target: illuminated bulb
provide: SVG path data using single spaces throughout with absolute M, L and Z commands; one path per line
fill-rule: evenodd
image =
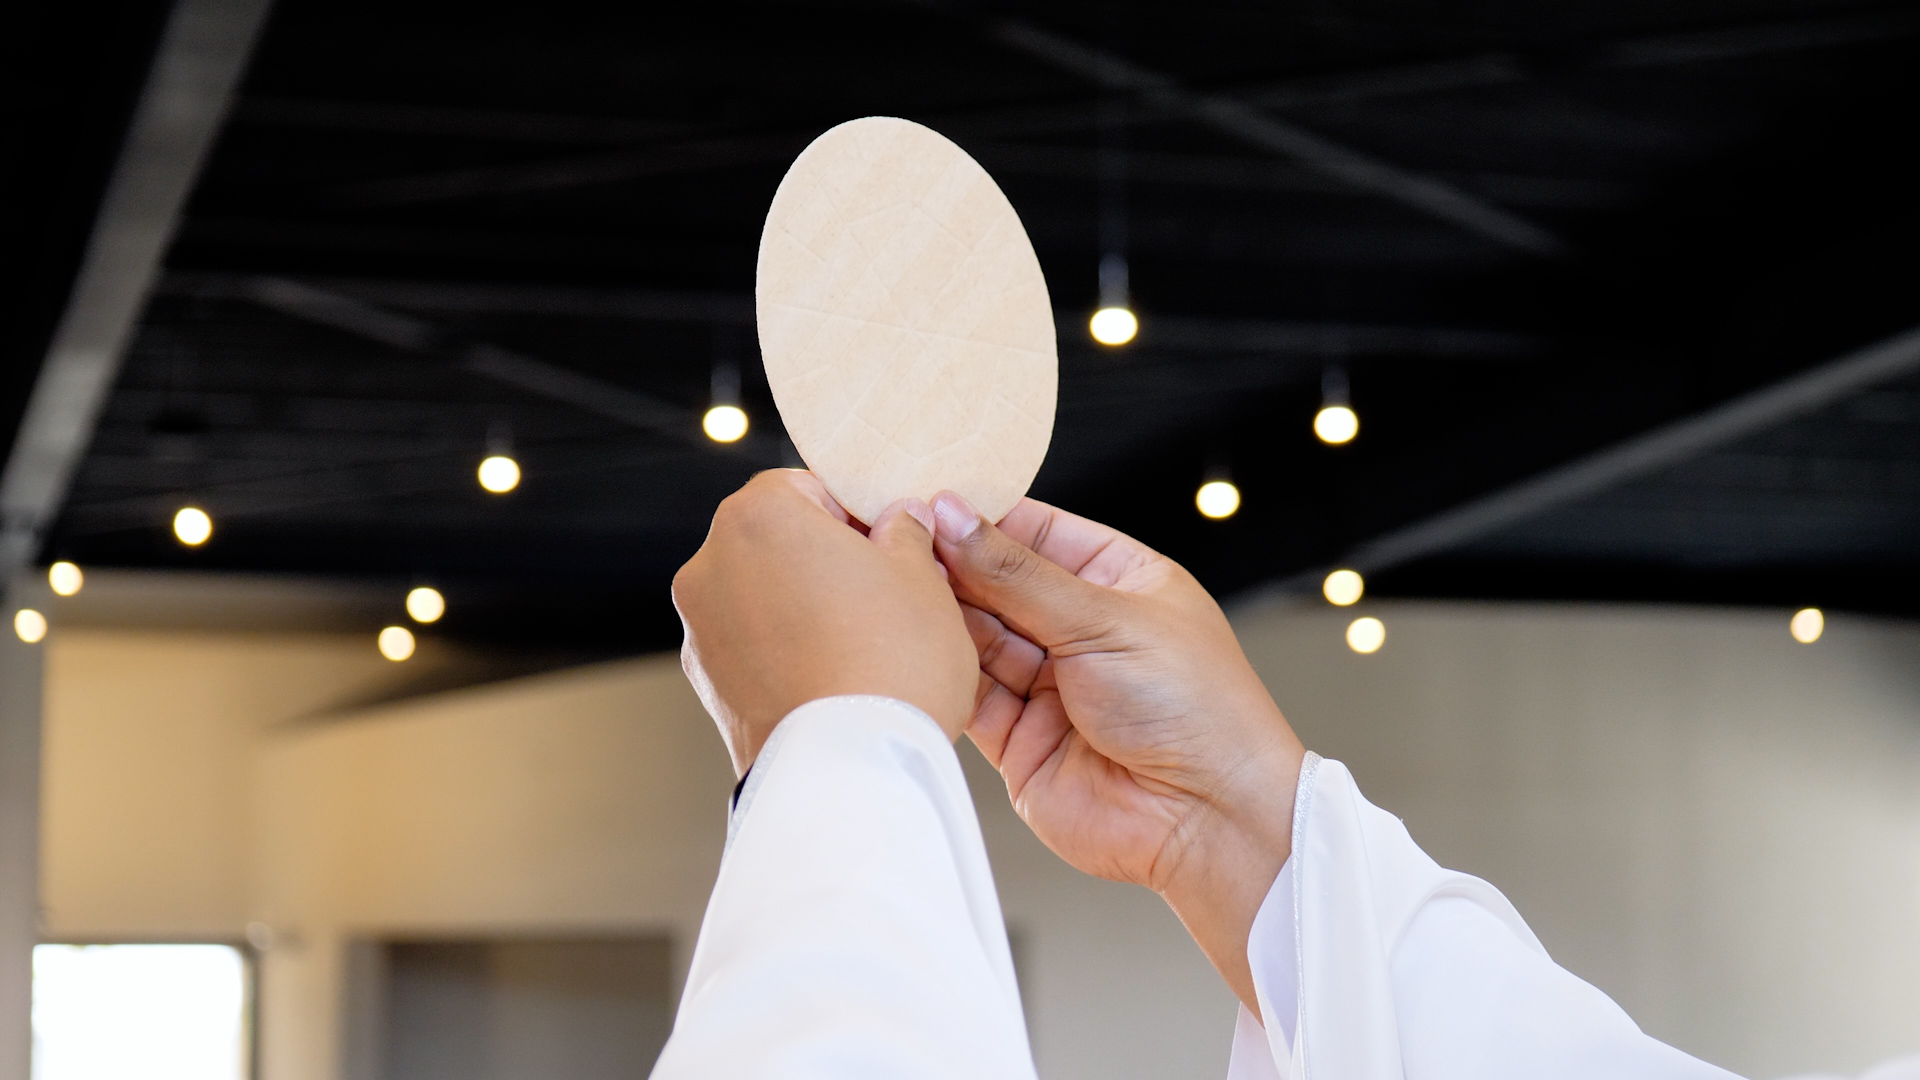
M 1111 306 L 1101 308 L 1092 315 L 1089 324 L 1090 334 L 1096 342 L 1110 346 L 1121 346 L 1133 340 L 1138 331 L 1138 321 L 1134 313 L 1124 307 Z
M 16 612 L 14 619 L 14 628 L 17 635 L 23 642 L 30 644 L 37 643 L 45 637 L 48 627 L 47 621 L 41 613 L 31 608 L 22 608 Z
M 1328 601 L 1337 606 L 1349 606 L 1355 603 L 1362 597 L 1364 590 L 1364 582 L 1361 574 L 1349 569 L 1338 569 L 1328 575 L 1323 584 L 1323 593 Z
M 509 456 L 498 454 L 485 458 L 478 467 L 478 477 L 480 485 L 487 491 L 498 494 L 506 493 L 515 489 L 520 482 L 521 472 L 517 462 Z
M 189 506 L 179 510 L 173 518 L 173 530 L 178 540 L 189 546 L 197 546 L 203 544 L 210 538 L 213 526 L 209 515 L 200 508 Z
M 1327 405 L 1320 409 L 1313 422 L 1315 434 L 1324 442 L 1331 445 L 1340 445 L 1351 441 L 1357 434 L 1359 423 L 1356 413 L 1347 405 Z
M 714 441 L 722 443 L 732 443 L 746 435 L 749 424 L 747 414 L 737 406 L 728 404 L 714 405 L 704 415 L 702 425 L 707 436 Z
M 1822 636 L 1824 629 L 1824 615 L 1819 609 L 1809 607 L 1796 612 L 1791 618 L 1789 627 L 1792 637 L 1797 641 L 1804 644 L 1814 643 Z
M 405 605 L 409 616 L 417 622 L 425 624 L 437 621 L 445 613 L 445 603 L 443 595 L 437 590 L 431 587 L 421 586 L 413 589 L 407 594 Z
M 402 626 L 388 626 L 380 631 L 377 641 L 379 650 L 383 656 L 391 661 L 398 662 L 408 659 L 415 651 L 415 639 L 413 634 Z
M 1241 497 L 1236 485 L 1224 480 L 1213 480 L 1200 485 L 1195 498 L 1196 506 L 1203 515 L 1211 519 L 1224 519 L 1233 515 L 1240 506 Z
M 1346 641 L 1352 650 L 1361 654 L 1372 654 L 1382 647 L 1386 634 L 1385 627 L 1380 619 L 1368 616 L 1355 619 L 1349 626 L 1346 632 Z
M 48 574 L 49 584 L 53 592 L 61 596 L 72 596 L 81 590 L 84 580 L 83 572 L 72 562 L 63 560 L 53 563 L 49 568 Z

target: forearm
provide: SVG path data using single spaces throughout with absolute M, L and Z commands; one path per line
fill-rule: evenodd
M 836 1075 L 1031 1076 L 1032 1067 L 1004 930 L 969 794 L 945 734 L 921 713 L 895 700 L 837 697 L 810 703 L 786 717 L 758 756 L 731 819 L 729 846 L 703 925 L 676 1025 L 655 1077 Z

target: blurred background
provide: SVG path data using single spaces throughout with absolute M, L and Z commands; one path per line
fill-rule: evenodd
M 981 160 L 1020 213 L 1045 269 L 1058 320 L 1061 408 L 1035 495 L 1131 532 L 1191 567 L 1227 606 L 1257 667 L 1310 746 L 1342 761 L 1435 857 L 1504 888 L 1560 962 L 1615 997 L 1649 1033 L 1745 1075 L 1850 1074 L 1920 1046 L 1920 225 L 1912 144 L 1920 107 L 1920 6 L 1804 0 L 1476 3 L 728 3 L 664 6 L 259 0 L 101 0 L 9 12 L 0 165 L 0 570 L 12 632 L 0 644 L 0 1080 L 117 1077 L 295 1080 L 645 1076 L 666 1033 L 719 856 L 732 770 L 672 656 L 681 634 L 666 589 L 720 500 L 758 469 L 796 463 L 761 373 L 752 314 L 754 252 L 771 193 L 798 150 L 833 123 L 879 113 L 926 122 Z M 1154 896 L 1074 874 L 1023 831 L 990 769 L 963 746 L 998 874 L 1043 1077 L 1223 1076 L 1234 1000 Z

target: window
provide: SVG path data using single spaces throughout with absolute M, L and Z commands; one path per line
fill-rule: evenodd
M 32 1080 L 246 1080 L 249 1070 L 251 981 L 248 960 L 238 947 L 210 944 L 42 944 L 33 953 Z

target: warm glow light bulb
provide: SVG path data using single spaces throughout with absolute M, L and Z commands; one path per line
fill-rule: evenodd
M 1379 650 L 1384 643 L 1386 633 L 1384 625 L 1378 618 L 1368 616 L 1355 619 L 1349 626 L 1346 632 L 1346 641 L 1352 650 L 1361 654 L 1370 654 Z
M 49 584 L 53 592 L 61 596 L 72 596 L 80 591 L 84 582 L 84 575 L 78 566 L 71 561 L 56 561 L 49 567 L 48 574 Z
M 14 619 L 14 628 L 17 635 L 24 643 L 32 644 L 41 641 L 47 633 L 48 625 L 46 618 L 39 611 L 29 608 L 22 608 L 16 612 Z
M 1101 308 L 1092 314 L 1089 324 L 1090 334 L 1096 342 L 1110 346 L 1119 346 L 1130 342 L 1137 335 L 1139 324 L 1135 314 L 1125 307 L 1112 306 Z
M 1213 480 L 1200 485 L 1195 498 L 1196 506 L 1203 515 L 1211 519 L 1225 519 L 1237 512 L 1241 502 L 1240 492 L 1233 483 L 1223 480 Z
M 388 626 L 380 631 L 377 640 L 379 650 L 383 656 L 391 661 L 398 662 L 408 659 L 415 652 L 415 639 L 413 634 L 402 626 Z
M 210 517 L 203 509 L 189 506 L 179 510 L 173 518 L 173 531 L 180 542 L 189 546 L 198 546 L 204 543 L 210 538 L 213 527 Z
M 729 404 L 714 405 L 704 415 L 702 425 L 707 436 L 714 441 L 722 443 L 733 443 L 745 435 L 749 426 L 747 414 L 737 406 Z
M 478 468 L 478 478 L 482 487 L 489 492 L 500 494 L 512 491 L 518 486 L 521 476 L 520 468 L 514 458 L 501 454 L 495 454 L 483 459 Z
M 1364 594 L 1364 581 L 1359 573 L 1350 569 L 1336 569 L 1327 576 L 1323 584 L 1323 593 L 1328 601 L 1337 606 L 1349 606 L 1357 602 Z
M 443 595 L 433 587 L 421 586 L 413 589 L 407 595 L 405 605 L 409 616 L 417 622 L 425 624 L 437 621 L 445 613 L 445 601 Z
M 1792 617 L 1789 625 L 1790 633 L 1795 640 L 1804 644 L 1814 643 L 1822 636 L 1824 629 L 1824 617 L 1820 609 L 1809 607 L 1797 611 Z
M 1320 409 L 1313 422 L 1315 434 L 1324 442 L 1331 445 L 1340 445 L 1351 441 L 1357 434 L 1359 423 L 1356 413 L 1347 405 L 1327 405 Z

